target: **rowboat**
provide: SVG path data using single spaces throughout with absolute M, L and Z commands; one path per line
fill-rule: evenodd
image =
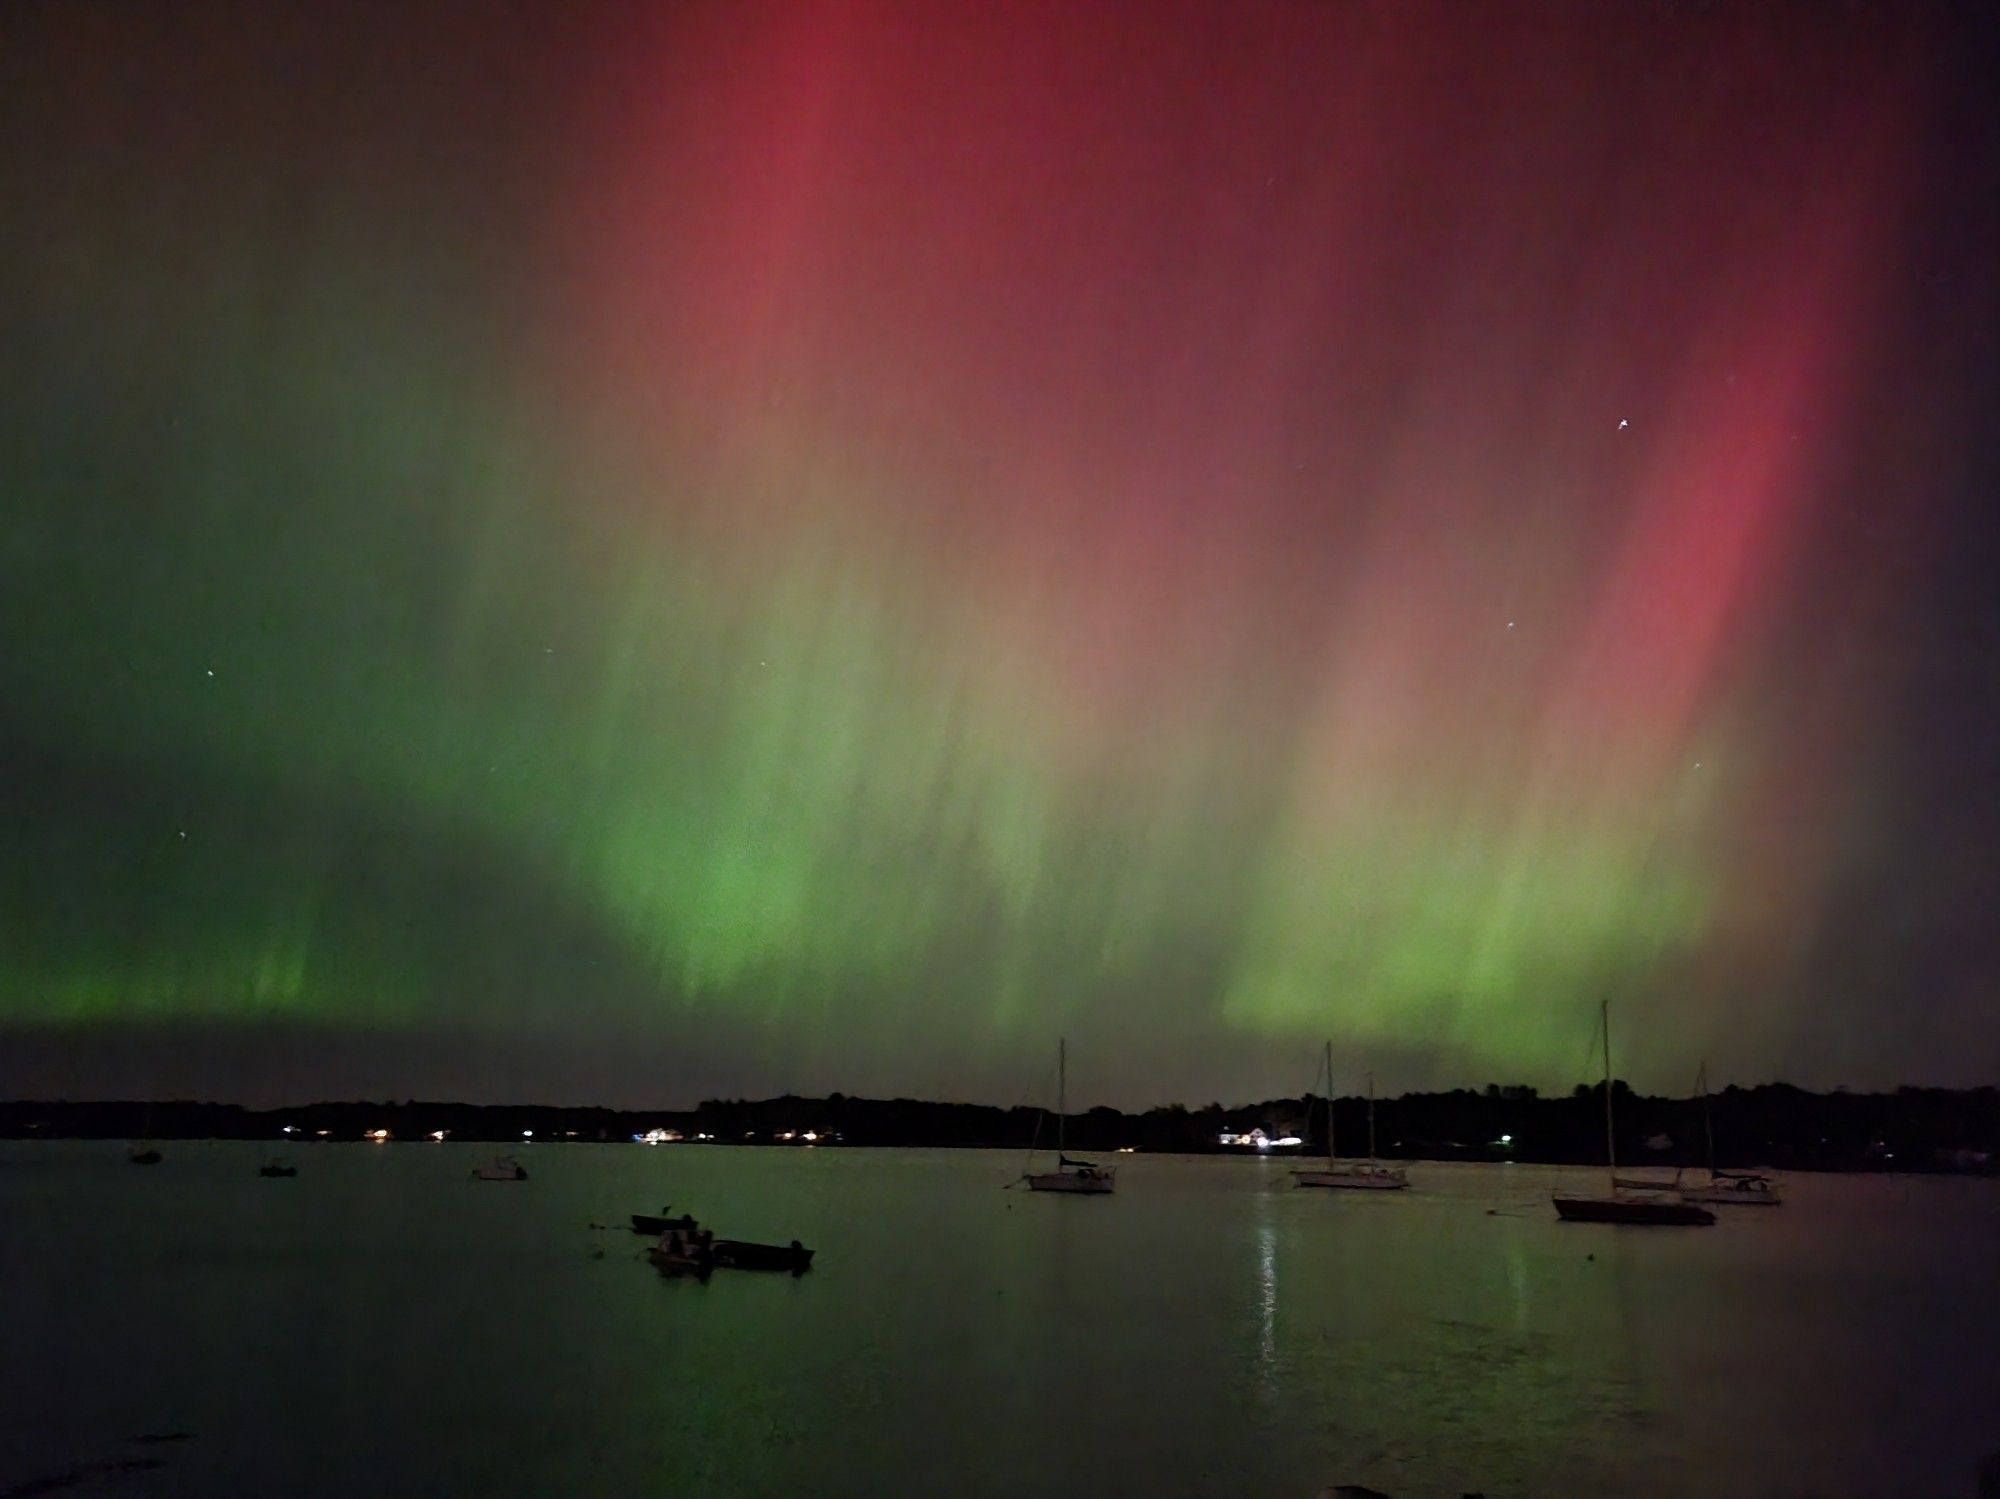
M 814 1252 L 796 1240 L 782 1246 L 724 1239 L 714 1241 L 710 1247 L 715 1265 L 721 1268 L 789 1272 L 797 1277 L 810 1269 Z

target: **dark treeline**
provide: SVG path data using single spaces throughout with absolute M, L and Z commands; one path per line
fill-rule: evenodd
M 399 1140 L 420 1140 L 441 1129 L 458 1141 L 624 1141 L 655 1128 L 737 1145 L 796 1145 L 810 1131 L 821 1143 L 854 1146 L 1023 1147 L 1053 1145 L 1053 1123 L 1037 1109 L 867 1098 L 710 1101 L 685 1111 L 424 1102 L 330 1102 L 264 1111 L 211 1102 L 21 1102 L 0 1104 L 0 1138 L 197 1138 L 279 1140 L 355 1140 L 380 1129 Z M 1778 1084 L 1718 1091 L 1710 1100 L 1717 1164 L 1829 1170 L 1988 1171 L 2000 1164 L 2000 1091 L 1905 1088 L 1887 1094 L 1815 1093 Z M 1409 1095 L 1377 1103 L 1379 1153 L 1398 1158 L 1590 1163 L 1603 1161 L 1602 1086 L 1546 1098 L 1530 1088 L 1490 1085 L 1485 1089 Z M 1133 1115 L 1101 1106 L 1069 1117 L 1066 1136 L 1071 1151 L 1221 1152 L 1220 1136 L 1261 1130 L 1269 1137 L 1304 1136 L 1306 1151 L 1324 1149 L 1325 1107 L 1302 1097 L 1227 1108 L 1168 1106 Z M 1707 1158 L 1701 1101 L 1639 1096 L 1616 1083 L 1620 1165 L 1699 1165 Z M 1343 1156 L 1366 1149 L 1366 1104 L 1356 1097 L 1336 1103 L 1335 1124 Z

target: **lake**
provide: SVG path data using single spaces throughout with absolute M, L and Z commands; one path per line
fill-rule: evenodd
M 1558 1223 L 1547 1192 L 1602 1175 L 1543 1167 L 1414 1164 L 1407 1194 L 1291 1191 L 1284 1160 L 1121 1156 L 1117 1196 L 1090 1200 L 1001 1189 L 1023 1169 L 1021 1153 L 552 1144 L 519 1151 L 531 1181 L 469 1184 L 481 1147 L 408 1143 L 304 1146 L 298 1180 L 260 1180 L 256 1145 L 168 1142 L 162 1167 L 131 1168 L 117 1143 L 0 1144 L 0 1491 L 69 1471 L 74 1495 L 273 1495 L 1236 1495 L 1307 1499 L 1332 1483 L 1363 1483 L 1403 1499 L 1461 1495 L 1972 1495 L 1980 1458 L 2000 1448 L 2000 1181 L 1792 1176 L 1784 1208 L 1724 1210 L 1715 1229 L 1637 1229 Z M 719 1272 L 705 1285 L 655 1274 L 624 1215 L 673 1203 L 730 1237 L 803 1241 L 819 1252 L 806 1277 Z

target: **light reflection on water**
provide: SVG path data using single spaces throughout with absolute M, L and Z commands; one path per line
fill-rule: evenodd
M 2000 1447 L 1999 1277 L 2000 1183 L 1797 1177 L 1783 1210 L 1735 1214 L 1713 1231 L 1649 1232 L 1555 1223 L 1544 1192 L 1561 1174 L 1417 1165 L 1408 1194 L 1291 1191 L 1283 1162 L 1129 1157 L 1115 1198 L 1068 1199 L 999 1190 L 1019 1172 L 1019 1154 L 535 1146 L 528 1184 L 468 1186 L 471 1145 L 304 1148 L 297 1182 L 260 1181 L 255 1146 L 170 1145 L 167 1165 L 137 1172 L 114 1145 L 2 1145 L 0 1162 L 0 1488 L 134 1450 L 138 1433 L 184 1430 L 141 1493 L 837 1493 L 1307 1495 L 1341 1481 L 1404 1495 L 1970 1493 L 1977 1457 Z M 805 1240 L 820 1256 L 805 1279 L 720 1274 L 707 1286 L 661 1281 L 630 1234 L 591 1228 L 670 1201 L 741 1237 Z
M 1278 1308 L 1277 1235 L 1272 1221 L 1268 1193 L 1257 1197 L 1255 1238 L 1257 1253 L 1256 1299 L 1258 1320 L 1257 1367 L 1261 1391 L 1268 1410 L 1275 1411 L 1283 1395 L 1277 1356 L 1277 1312 Z

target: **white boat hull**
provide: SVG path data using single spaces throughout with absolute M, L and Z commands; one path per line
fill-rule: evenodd
M 1720 1184 L 1683 1188 L 1680 1195 L 1684 1200 L 1712 1205 L 1755 1207 L 1774 1207 L 1782 1205 L 1782 1196 L 1775 1187 L 1753 1188 Z
M 1096 1175 L 1060 1171 L 1051 1173 L 1029 1174 L 1025 1178 L 1030 1190 L 1088 1195 L 1103 1195 L 1115 1192 L 1115 1177 L 1108 1174 Z
M 1408 1188 L 1407 1174 L 1400 1168 L 1390 1167 L 1295 1168 L 1292 1173 L 1296 1186 L 1356 1190 L 1395 1190 Z
M 1730 1206 L 1778 1206 L 1782 1204 L 1782 1196 L 1774 1182 L 1766 1177 L 1721 1175 L 1713 1181 L 1700 1184 L 1626 1177 L 1614 1178 L 1614 1190 L 1666 1195 L 1691 1203 Z

